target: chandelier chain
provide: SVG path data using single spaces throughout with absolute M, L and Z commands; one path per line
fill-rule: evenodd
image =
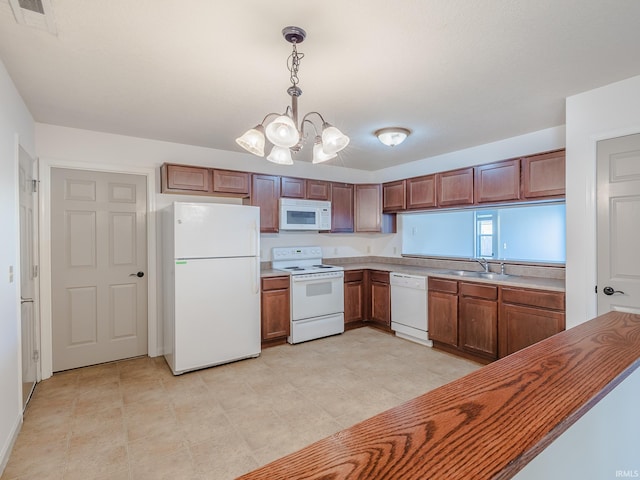
M 290 72 L 290 81 L 295 88 L 299 82 L 298 71 L 300 66 L 300 62 L 304 57 L 304 53 L 298 53 L 295 40 L 292 45 L 292 54 L 288 57 L 287 62 L 287 67 Z

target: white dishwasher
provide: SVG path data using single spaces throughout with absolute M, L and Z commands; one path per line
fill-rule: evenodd
M 393 272 L 390 275 L 391 295 L 391 329 L 396 332 L 396 336 L 428 346 L 433 346 L 428 337 L 427 277 Z

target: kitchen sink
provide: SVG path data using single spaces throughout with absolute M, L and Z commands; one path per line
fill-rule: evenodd
M 511 275 L 498 273 L 490 272 L 476 272 L 478 277 L 493 280 L 503 280 L 511 277 Z
M 464 277 L 476 278 L 480 278 L 492 280 L 505 280 L 511 277 L 511 275 L 492 272 L 475 271 L 459 270 L 447 270 L 439 273 L 448 275 Z
M 448 275 L 452 275 L 464 277 L 472 277 L 479 278 L 481 274 L 485 272 L 472 271 L 462 270 L 448 270 L 446 271 L 442 271 L 441 273 Z

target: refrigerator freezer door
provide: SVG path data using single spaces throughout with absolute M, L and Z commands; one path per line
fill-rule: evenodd
M 259 208 L 252 206 L 221 204 L 175 203 L 174 227 L 175 235 L 175 258 L 194 258 L 259 256 Z
M 175 305 L 174 374 L 246 358 L 258 356 L 261 350 L 260 327 L 259 257 L 247 257 L 245 258 L 229 258 L 186 260 L 175 259 Z

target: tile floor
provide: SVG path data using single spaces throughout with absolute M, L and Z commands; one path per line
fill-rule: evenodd
M 360 328 L 341 335 L 293 346 L 284 345 L 264 350 L 259 358 L 207 369 L 174 377 L 162 357 L 133 359 L 60 373 L 38 384 L 25 414 L 23 426 L 1 479 L 107 479 L 111 480 L 178 479 L 231 479 L 479 368 L 478 364 L 405 341 L 371 328 Z

